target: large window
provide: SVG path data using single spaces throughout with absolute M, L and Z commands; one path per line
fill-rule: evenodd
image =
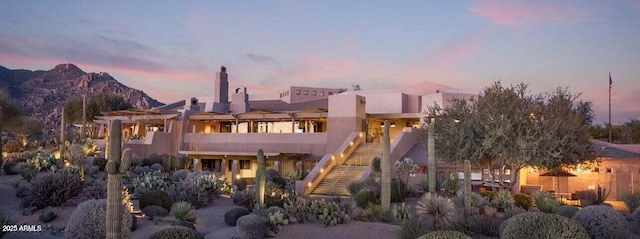
M 239 170 L 247 170 L 251 169 L 251 160 L 239 160 Z M 231 171 L 232 171 L 232 168 L 233 160 L 229 160 L 230 163 L 228 163 L 228 170 Z

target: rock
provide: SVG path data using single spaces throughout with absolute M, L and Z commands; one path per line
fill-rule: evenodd
M 184 221 L 179 220 L 177 221 L 172 221 L 171 224 L 173 226 L 181 226 L 193 229 L 194 230 L 196 230 L 195 227 L 192 223 Z
M 32 215 L 36 212 L 37 208 L 33 206 L 32 207 L 28 207 L 23 209 L 22 211 L 22 215 L 24 216 L 28 216 Z
M 226 212 L 224 217 L 225 219 L 225 223 L 230 226 L 236 226 L 236 223 L 239 218 L 246 215 L 250 213 L 246 208 L 242 207 L 237 207 L 239 208 L 233 208 Z

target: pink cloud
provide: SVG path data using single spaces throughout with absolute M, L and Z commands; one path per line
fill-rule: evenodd
M 547 22 L 556 22 L 573 23 L 587 20 L 589 14 L 582 9 L 578 9 L 579 4 L 574 4 L 565 2 L 527 1 L 497 1 L 482 0 L 478 1 L 474 1 L 471 6 L 470 11 L 484 17 L 488 18 L 493 24 L 516 28 Z

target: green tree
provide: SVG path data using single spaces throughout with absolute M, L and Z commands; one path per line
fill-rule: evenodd
M 440 123 L 436 124 L 436 151 L 440 159 L 450 162 L 461 163 L 468 158 L 473 164 L 486 166 L 493 165 L 511 169 L 510 182 L 517 185 L 519 168 L 530 166 L 552 169 L 565 166 L 570 166 L 595 160 L 595 153 L 587 131 L 592 119 L 591 103 L 587 102 L 577 101 L 578 95 L 571 94 L 568 90 L 560 88 L 544 95 L 530 95 L 526 84 L 522 83 L 516 86 L 504 87 L 499 81 L 485 89 L 482 95 L 475 100 L 453 99 L 451 106 L 443 110 L 438 107 L 431 108 L 430 112 L 437 115 Z
M 132 108 L 131 104 L 125 101 L 125 99 L 119 96 L 110 94 L 98 94 L 90 97 L 87 101 L 87 121 L 89 122 L 93 120 L 97 116 L 101 115 L 101 111 L 102 112 L 130 109 Z M 65 121 L 73 123 L 82 123 L 82 97 L 78 97 L 68 101 L 64 106 Z

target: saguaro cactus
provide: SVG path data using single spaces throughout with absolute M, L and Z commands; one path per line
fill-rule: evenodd
M 464 160 L 464 200 L 465 212 L 467 216 L 471 216 L 471 193 L 472 189 L 471 182 L 471 168 L 470 161 L 468 160 Z
M 256 191 L 255 189 L 256 197 L 256 203 L 255 208 L 259 208 L 260 207 L 264 204 L 265 186 L 265 160 L 264 153 L 262 149 L 257 150 L 257 155 L 258 167 L 256 173 Z
M 122 213 L 122 174 L 126 172 L 132 163 L 131 150 L 127 149 L 121 154 L 121 120 L 113 120 L 109 130 L 109 139 L 108 143 L 109 147 L 109 159 L 106 165 L 106 170 L 108 174 L 107 197 L 106 223 L 107 239 L 121 239 Z
M 65 129 L 64 110 L 64 106 L 62 109 L 61 124 L 60 143 L 60 156 L 62 160 L 63 156 L 64 154 L 65 156 Z
M 429 193 L 436 193 L 436 175 L 435 142 L 435 118 L 429 119 L 428 132 L 427 148 L 428 152 L 428 175 Z
M 381 169 L 382 173 L 381 178 L 381 207 L 383 212 L 388 212 L 390 208 L 391 184 L 391 167 L 390 150 L 389 121 L 385 119 L 384 124 L 384 129 L 382 150 Z

